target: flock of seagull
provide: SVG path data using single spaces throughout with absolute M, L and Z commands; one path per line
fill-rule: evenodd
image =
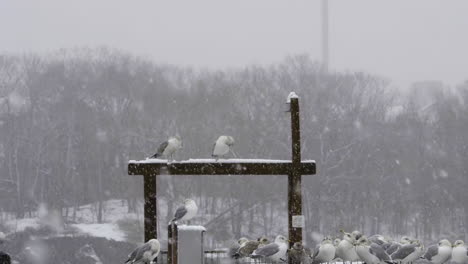
M 173 159 L 173 155 L 178 149 L 182 148 L 182 141 L 179 136 L 175 136 L 169 138 L 169 139 L 160 144 L 156 153 L 149 158 L 156 158 L 165 157 Z M 226 155 L 233 150 L 231 148 L 235 142 L 232 136 L 221 135 L 216 141 L 213 146 L 212 155 L 216 160 Z
M 274 262 L 279 262 L 289 260 L 290 263 L 307 263 L 312 264 L 345 262 L 363 262 L 367 264 L 396 264 L 423 263 L 442 264 L 447 262 L 461 264 L 468 264 L 468 253 L 467 248 L 462 240 L 455 241 L 453 245 L 450 241 L 444 239 L 426 249 L 420 240 L 404 236 L 398 242 L 381 235 L 375 235 L 368 237 L 357 231 L 349 233 L 342 231 L 343 235 L 343 239 L 333 239 L 330 237 L 326 237 L 318 244 L 313 252 L 306 248 L 299 242 L 294 243 L 290 249 L 287 249 L 287 240 L 282 236 L 277 236 L 273 243 L 268 243 L 268 238 L 262 237 L 257 240 L 249 240 L 246 238 L 239 239 L 236 244 L 229 249 L 229 253 L 230 257 L 235 259 L 251 257 L 252 258 L 264 257 Z

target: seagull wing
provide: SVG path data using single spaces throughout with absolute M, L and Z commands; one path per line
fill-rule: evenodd
M 186 215 L 187 211 L 186 207 L 184 206 L 180 206 L 176 211 L 174 217 L 175 218 L 171 221 L 176 221 L 180 219 L 184 216 Z
M 133 261 L 133 263 L 135 263 L 139 261 L 143 258 L 143 254 L 147 251 L 151 250 L 151 245 L 149 243 L 145 243 L 145 244 L 138 248 L 137 247 L 137 251 L 135 257 Z
M 409 245 L 405 245 L 401 247 L 395 252 L 391 255 L 392 260 L 402 260 L 408 256 L 416 250 L 417 245 L 411 244 Z
M 401 246 L 399 244 L 395 243 L 391 244 L 387 249 L 384 250 L 390 255 L 397 251 Z
M 167 147 L 170 144 L 168 143 L 170 142 L 166 141 L 162 143 L 161 143 L 159 147 L 158 148 L 157 153 L 152 156 L 151 158 L 156 158 L 162 156 L 162 155 L 164 151 Z
M 132 262 L 135 258 L 139 249 L 138 247 L 132 251 L 128 256 L 128 258 L 126 262 L 124 263 L 131 263 L 131 260 Z
M 279 245 L 275 243 L 271 243 L 255 250 L 254 253 L 254 255 L 267 257 L 271 256 L 275 254 L 280 251 Z
M 423 258 L 424 258 L 430 261 L 432 260 L 432 258 L 438 254 L 438 245 L 433 245 L 429 247 L 428 247 L 426 252 L 423 256 Z
M 317 256 L 318 256 L 320 249 L 320 244 L 319 244 L 315 247 L 314 251 L 314 255 L 311 257 L 314 259 L 314 261 Z
M 370 246 L 369 251 L 372 255 L 376 256 L 379 260 L 383 261 L 387 261 L 391 260 L 389 256 L 382 247 L 377 244 L 373 243 Z
M 258 247 L 260 243 L 261 242 L 255 241 L 249 241 L 245 243 L 239 248 L 239 252 L 241 256 L 248 256 L 254 252 Z

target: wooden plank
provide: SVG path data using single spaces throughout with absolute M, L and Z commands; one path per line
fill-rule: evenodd
M 211 162 L 206 163 L 198 162 L 191 163 L 189 162 L 156 163 L 155 163 L 128 163 L 128 175 L 156 175 L 160 174 L 175 175 L 287 175 L 292 172 L 293 162 L 258 163 L 248 162 L 249 163 Z M 316 171 L 316 166 L 315 161 L 305 161 L 295 165 L 299 174 L 304 175 L 313 175 Z

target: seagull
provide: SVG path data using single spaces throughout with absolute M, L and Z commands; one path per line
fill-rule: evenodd
M 301 242 L 295 242 L 291 248 L 287 250 L 289 263 L 303 263 L 307 256 L 304 248 Z
M 312 264 L 327 263 L 332 261 L 335 257 L 336 250 L 335 246 L 334 246 L 331 238 L 327 237 L 318 245 L 317 245 L 314 251 L 314 255 L 312 257 Z
M 229 257 L 234 258 L 236 258 L 238 252 L 241 245 L 246 242 L 249 241 L 247 238 L 243 237 L 241 237 L 237 242 L 233 243 L 233 245 L 229 248 L 228 253 Z
M 390 257 L 381 246 L 368 240 L 366 236 L 362 236 L 356 243 L 356 251 L 358 255 L 361 259 L 363 261 L 367 264 L 380 264 L 391 263 L 391 259 Z
M 163 156 L 166 157 L 170 157 L 171 161 L 174 153 L 176 151 L 182 147 L 182 142 L 180 138 L 181 137 L 176 136 L 175 137 L 171 137 L 166 141 L 160 144 L 157 151 L 151 158 L 158 158 Z
M 194 200 L 190 199 L 187 199 L 184 201 L 184 205 L 180 206 L 176 211 L 174 217 L 171 221 L 171 222 L 182 221 L 186 221 L 192 219 L 196 214 L 198 210 L 198 208 Z
M 136 248 L 129 256 L 128 260 L 124 263 L 127 264 L 149 264 L 157 257 L 160 252 L 160 242 L 156 239 L 150 239 L 150 240 L 141 246 Z
M 433 245 L 427 248 L 426 252 L 423 256 L 423 258 L 428 260 L 434 264 L 441 264 L 447 262 L 450 258 L 452 254 L 452 246 L 450 242 L 446 239 L 442 239 L 437 245 Z
M 377 235 L 373 235 L 368 238 L 368 240 L 379 245 L 381 245 L 385 244 L 389 242 L 385 237 L 379 234 L 375 234 Z
M 382 245 L 382 246 L 387 253 L 388 254 L 390 255 L 394 253 L 404 245 L 408 245 L 411 244 L 412 240 L 408 237 L 407 236 L 403 236 L 400 240 L 400 242 L 397 242 L 391 241 L 387 243 Z
M 342 230 L 339 231 L 343 233 L 343 238 L 338 245 L 336 249 L 336 255 L 345 262 L 346 261 L 352 262 L 359 261 L 360 259 L 356 252 L 355 248 L 354 247 L 355 240 L 353 235 L 349 233 L 347 233 Z
M 288 248 L 287 241 L 288 241 L 284 236 L 280 235 L 278 235 L 273 243 L 268 244 L 255 250 L 250 256 L 253 258 L 260 258 L 264 257 L 268 258 L 272 261 L 276 262 L 283 261 L 286 254 Z
M 362 238 L 362 233 L 360 231 L 356 230 L 351 233 L 354 237 L 355 240 L 358 240 L 361 236 Z
M 460 240 L 456 240 L 453 246 L 452 253 L 452 262 L 454 262 L 458 264 L 464 264 L 468 263 L 468 253 L 467 248 L 465 245 L 464 241 Z
M 231 148 L 234 144 L 234 140 L 233 137 L 229 136 L 221 135 L 216 141 L 213 147 L 213 149 L 212 156 L 217 159 L 229 153 L 230 150 L 231 152 Z
M 250 240 L 246 239 L 240 246 L 236 254 L 235 253 L 235 258 L 242 258 L 250 256 L 259 246 L 260 245 L 260 241 L 258 240 Z
M 400 247 L 397 251 L 392 254 L 391 255 L 391 259 L 396 262 L 398 262 L 402 264 L 405 264 L 412 263 L 421 257 L 424 253 L 424 245 L 421 244 L 419 240 L 414 240 L 409 244 L 405 244 Z

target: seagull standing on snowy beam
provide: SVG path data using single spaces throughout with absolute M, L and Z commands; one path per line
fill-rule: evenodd
M 166 157 L 170 157 L 171 161 L 175 151 L 176 151 L 182 147 L 182 142 L 180 138 L 181 137 L 176 136 L 175 137 L 171 137 L 166 141 L 160 144 L 160 145 L 157 151 L 151 158 L 158 158 L 163 156 Z
M 235 141 L 234 141 L 233 137 L 229 136 L 221 135 L 216 141 L 213 147 L 213 149 L 212 156 L 216 159 L 217 159 L 227 154 L 231 151 L 231 147 L 233 146 Z
M 184 202 L 184 205 L 180 206 L 176 211 L 174 217 L 171 222 L 182 221 L 186 221 L 192 219 L 196 214 L 198 210 L 198 208 L 194 200 L 190 199 L 186 199 Z

